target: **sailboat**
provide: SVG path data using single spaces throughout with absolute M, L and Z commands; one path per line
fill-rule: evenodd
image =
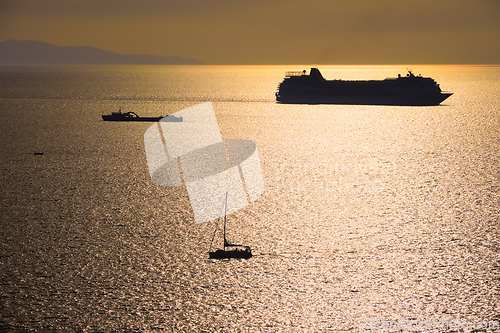
M 215 251 L 210 251 L 217 228 L 214 233 L 210 247 L 209 254 L 210 259 L 217 259 L 240 258 L 247 259 L 252 258 L 251 247 L 238 244 L 232 244 L 227 241 L 226 234 L 227 209 L 227 191 L 226 193 L 226 198 L 224 206 L 225 208 L 224 220 L 223 231 L 223 249 L 218 249 Z M 232 248 L 229 250 L 225 249 L 227 248 Z
M 185 186 L 196 223 L 203 223 L 224 218 L 224 241 L 223 248 L 212 252 L 210 245 L 209 256 L 214 259 L 233 258 L 249 258 L 253 256 L 249 247 L 228 242 L 226 236 L 226 225 L 227 215 L 245 207 L 259 198 L 265 189 L 257 146 L 251 139 L 227 139 L 223 140 L 211 101 L 187 108 L 169 115 L 147 129 L 144 135 L 145 152 L 152 183 L 163 186 Z M 183 121 L 174 121 L 180 117 Z

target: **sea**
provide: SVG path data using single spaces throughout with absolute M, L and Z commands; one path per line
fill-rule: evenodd
M 275 103 L 275 93 L 287 70 L 309 70 L 310 65 L 294 66 L 50 66 L 0 67 L 0 260 L 0 331 L 15 332 L 437 332 L 500 332 L 500 66 L 417 65 L 409 66 L 318 66 L 325 78 L 351 80 L 382 79 L 412 72 L 435 79 L 443 90 L 454 94 L 436 107 L 345 105 L 291 105 Z M 222 246 L 219 221 L 196 224 L 186 188 L 159 186 L 151 181 L 145 154 L 144 133 L 151 123 L 102 121 L 101 116 L 120 109 L 144 116 L 167 115 L 204 102 L 212 103 L 223 139 L 251 139 L 258 147 L 264 181 L 264 193 L 253 203 L 227 216 L 228 240 L 250 246 L 255 256 L 247 260 L 210 260 L 207 254 L 217 225 L 213 247 Z

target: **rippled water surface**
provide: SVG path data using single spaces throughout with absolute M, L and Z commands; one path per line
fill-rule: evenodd
M 300 332 L 366 331 L 368 321 L 426 319 L 500 322 L 500 66 L 413 66 L 413 71 L 432 78 L 453 95 L 437 107 L 310 105 L 278 105 L 273 95 L 286 70 L 301 70 L 307 67 L 204 66 L 94 67 L 0 67 L 1 213 L 0 331 L 48 331 Z M 205 101 L 212 101 L 223 138 L 249 138 L 258 145 L 265 183 L 264 195 L 254 203 L 228 217 L 229 239 L 251 246 L 255 256 L 248 260 L 209 260 L 207 253 L 216 222 L 195 224 L 185 188 L 156 186 L 150 181 L 144 152 L 143 135 L 151 123 L 113 123 L 101 121 L 101 115 L 120 108 L 143 115 L 166 115 Z M 379 79 L 405 72 L 404 66 L 320 67 L 326 79 Z

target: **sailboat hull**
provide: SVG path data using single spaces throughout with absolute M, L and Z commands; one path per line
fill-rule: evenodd
M 209 255 L 210 259 L 226 259 L 233 258 L 248 259 L 252 257 L 251 249 L 247 248 L 246 249 L 224 250 L 220 250 L 220 249 L 213 252 L 209 252 Z

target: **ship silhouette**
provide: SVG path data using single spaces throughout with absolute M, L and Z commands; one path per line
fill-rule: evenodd
M 400 75 L 396 78 L 387 78 L 383 80 L 350 81 L 344 80 L 326 80 L 317 68 L 311 68 L 309 76 L 306 71 L 298 72 L 287 72 L 285 78 L 280 84 L 276 93 L 276 99 L 278 103 L 291 104 L 340 104 L 363 105 L 388 105 L 411 106 L 427 106 L 438 105 L 453 93 L 442 92 L 438 84 L 431 78 L 414 75 L 411 71 L 405 76 Z

